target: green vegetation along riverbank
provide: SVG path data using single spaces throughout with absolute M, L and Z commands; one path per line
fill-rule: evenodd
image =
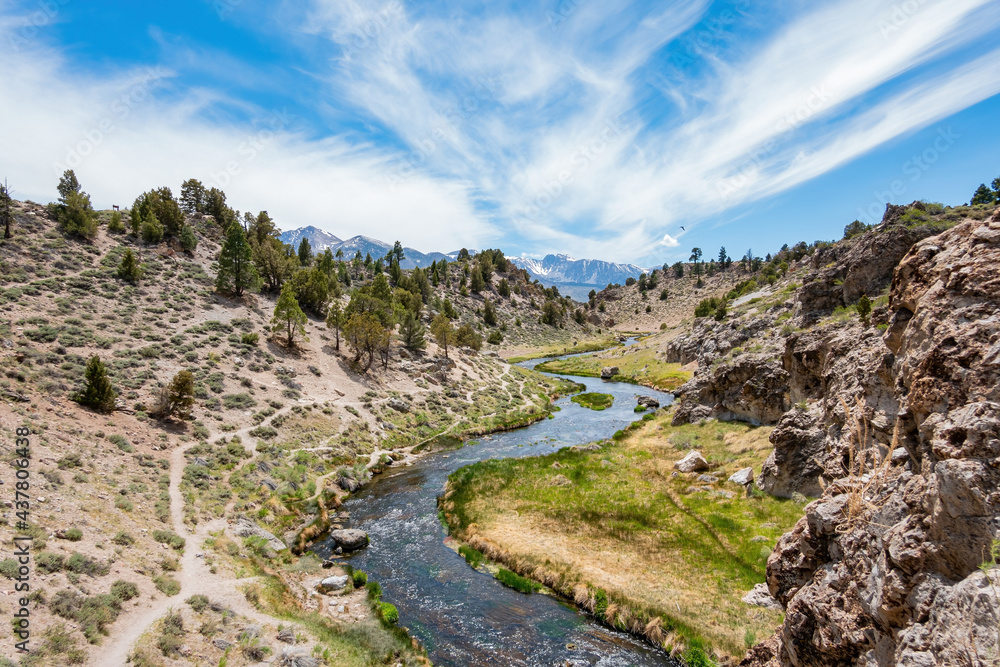
M 454 472 L 440 505 L 452 534 L 512 571 L 531 578 L 574 600 L 609 624 L 642 635 L 657 644 L 711 653 L 722 659 L 740 654 L 758 639 L 769 635 L 781 622 L 780 612 L 745 605 L 740 598 L 764 578 L 767 558 L 778 537 L 801 516 L 803 504 L 754 493 L 747 498 L 742 488 L 725 480 L 737 470 L 751 466 L 758 470 L 769 450 L 769 428 L 711 421 L 696 425 L 670 427 L 669 411 L 650 415 L 597 448 L 567 448 L 543 457 L 484 461 Z M 677 473 L 673 465 L 694 448 L 706 457 L 710 469 L 700 473 Z

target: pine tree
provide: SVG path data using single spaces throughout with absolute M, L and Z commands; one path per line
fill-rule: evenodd
M 328 305 L 327 311 L 326 324 L 327 328 L 333 330 L 335 335 L 335 348 L 338 352 L 340 349 L 341 331 L 346 322 L 346 315 L 343 306 L 339 300 L 335 299 Z
M 305 336 L 305 325 L 307 321 L 307 317 L 300 307 L 295 297 L 294 288 L 290 282 L 286 282 L 282 289 L 275 308 L 271 322 L 272 330 L 277 333 L 284 331 L 288 348 L 295 347 L 295 334 L 297 333 L 305 340 L 309 340 Z
M 406 348 L 413 351 L 422 350 L 426 347 L 425 328 L 418 318 L 411 311 L 407 310 L 400 325 L 400 337 L 403 343 Z
M 177 236 L 179 242 L 182 249 L 188 252 L 192 252 L 197 246 L 198 240 L 191 226 L 191 225 L 185 223 L 182 226 Z
M 60 180 L 57 189 L 60 195 L 60 203 L 64 204 L 68 204 L 68 199 L 71 193 L 81 193 L 81 186 L 73 170 L 65 170 Z
M 311 264 L 313 253 L 309 240 L 305 237 L 303 237 L 300 242 L 298 249 L 298 256 L 301 266 L 307 267 Z
M 219 261 L 219 270 L 216 282 L 216 289 L 221 292 L 228 293 L 238 297 L 242 296 L 245 291 L 255 289 L 259 284 L 259 278 L 256 268 L 252 262 L 251 249 L 247 241 L 245 233 L 241 225 L 233 224 L 229 229 L 226 241 L 221 250 Z
M 471 273 L 471 291 L 477 294 L 481 293 L 485 287 L 485 282 L 483 279 L 481 271 L 474 269 Z
M 121 212 L 116 210 L 112 212 L 108 225 L 109 232 L 118 233 L 123 233 L 125 229 L 122 219 Z
M 3 185 L 0 185 L 0 220 L 2 220 L 4 227 L 4 239 L 8 239 L 12 238 L 11 226 L 13 219 L 11 208 L 12 199 L 9 187 L 5 179 Z
M 446 360 L 448 357 L 448 348 L 455 342 L 455 331 L 451 324 L 451 320 L 444 314 L 438 314 L 432 322 L 431 327 L 431 331 L 437 344 L 443 350 Z
M 116 393 L 113 388 L 105 367 L 96 354 L 89 359 L 85 373 L 85 384 L 84 389 L 73 397 L 80 404 L 103 413 L 111 413 L 115 407 Z
M 150 210 L 142 219 L 139 233 L 142 240 L 147 244 L 157 244 L 162 240 L 164 232 L 163 228 L 160 224 L 155 214 Z
M 198 179 L 190 179 L 183 182 L 181 188 L 181 206 L 184 211 L 190 214 L 206 212 L 207 196 L 207 192 L 203 184 Z
M 489 299 L 486 299 L 484 304 L 483 317 L 484 323 L 488 326 L 495 327 L 497 324 L 497 314 L 493 305 Z
M 857 304 L 857 311 L 860 319 L 864 326 L 868 326 L 872 307 L 871 301 L 867 296 L 863 294 Z
M 127 248 L 118 267 L 117 274 L 119 278 L 133 283 L 137 282 L 141 277 L 141 269 L 132 248 Z
M 975 192 L 970 202 L 971 205 L 985 205 L 992 204 L 995 200 L 995 193 L 984 184 L 981 184 Z

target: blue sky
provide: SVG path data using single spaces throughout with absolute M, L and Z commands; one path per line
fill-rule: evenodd
M 0 0 L 0 170 L 21 198 L 50 201 L 61 169 L 72 166 L 98 206 L 126 205 L 142 191 L 193 177 L 225 189 L 234 208 L 269 211 L 283 229 L 313 224 L 343 237 L 365 234 L 429 251 L 501 246 L 509 255 L 559 253 L 652 265 L 684 258 L 695 245 L 714 255 L 722 244 L 736 257 L 750 248 L 762 254 L 788 242 L 838 238 L 851 219 L 877 220 L 885 204 L 923 199 L 963 204 L 978 184 L 1000 175 L 1000 30 L 1000 3 L 983 0 L 677 1 L 606 1 L 478 2 L 182 0 L 168 4 L 64 0 Z

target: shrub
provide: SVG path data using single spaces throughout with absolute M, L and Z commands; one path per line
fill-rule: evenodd
M 135 539 L 128 533 L 123 531 L 119 531 L 111 538 L 111 542 L 117 545 L 122 546 L 130 546 L 135 543 Z
M 74 527 L 67 530 L 63 532 L 63 539 L 70 541 L 76 542 L 81 540 L 83 536 L 82 530 Z
M 170 530 L 154 530 L 152 534 L 155 541 L 166 544 L 176 550 L 182 550 L 186 544 L 186 540 Z
M 392 625 L 397 623 L 399 619 L 398 609 L 390 603 L 382 602 L 379 605 L 379 614 L 381 619 L 387 624 Z
M 121 602 L 128 601 L 139 596 L 139 591 L 138 587 L 135 583 L 122 580 L 116 580 L 111 587 L 110 594 Z
M 115 501 L 115 507 L 120 510 L 130 512 L 134 509 L 134 504 L 124 496 L 118 495 Z
M 200 613 L 209 606 L 209 598 L 204 595 L 198 594 L 187 598 L 186 603 L 190 605 L 195 612 Z
M 76 453 L 72 453 L 65 456 L 57 461 L 57 467 L 62 470 L 70 469 L 83 466 L 82 465 L 80 454 Z
M 117 448 L 124 452 L 129 453 L 134 452 L 134 449 L 127 439 L 123 436 L 116 434 L 112 434 L 106 437 L 111 442 L 116 445 Z
M 246 393 L 241 393 L 239 394 L 231 394 L 223 396 L 222 399 L 223 404 L 226 409 L 239 410 L 245 410 L 256 406 L 258 402 Z
M 368 579 L 367 573 L 361 570 L 354 570 L 352 573 L 352 581 L 355 588 L 360 588 L 364 587 L 367 583 Z
M 177 595 L 181 590 L 181 586 L 179 582 L 169 575 L 161 574 L 153 578 L 153 582 L 157 589 L 166 595 L 169 596 Z
M 0 575 L 2 575 L 9 579 L 13 579 L 19 575 L 19 564 L 13 559 L 8 558 L 0 562 Z
M 110 567 L 91 557 L 78 553 L 73 553 L 65 562 L 63 566 L 66 571 L 93 576 L 102 576 L 106 574 L 110 571 Z
M 35 560 L 36 566 L 42 571 L 46 573 L 53 573 L 62 570 L 65 558 L 63 556 L 49 552 L 41 552 L 36 555 Z

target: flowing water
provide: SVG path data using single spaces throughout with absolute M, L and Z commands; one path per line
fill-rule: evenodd
M 677 664 L 664 653 L 627 635 L 609 629 L 558 598 L 540 594 L 524 595 L 502 585 L 490 576 L 471 569 L 460 555 L 445 545 L 446 534 L 437 517 L 437 497 L 443 492 L 448 476 L 458 468 L 486 459 L 543 455 L 563 447 L 605 439 L 642 415 L 632 412 L 639 394 L 655 396 L 664 406 L 672 399 L 670 395 L 633 385 L 576 377 L 569 379 L 587 384 L 587 390 L 613 394 L 614 406 L 598 413 L 561 398 L 556 404 L 561 408 L 553 417 L 521 429 L 480 438 L 478 443 L 455 451 L 430 454 L 408 468 L 390 469 L 343 504 L 351 517 L 351 527 L 368 531 L 372 545 L 348 559 L 351 565 L 366 572 L 383 587 L 383 599 L 397 606 L 402 624 L 423 643 L 435 665 L 458 666 L 499 665 L 557 665 L 644 666 Z M 329 543 L 318 544 L 314 551 L 321 556 L 329 555 Z

